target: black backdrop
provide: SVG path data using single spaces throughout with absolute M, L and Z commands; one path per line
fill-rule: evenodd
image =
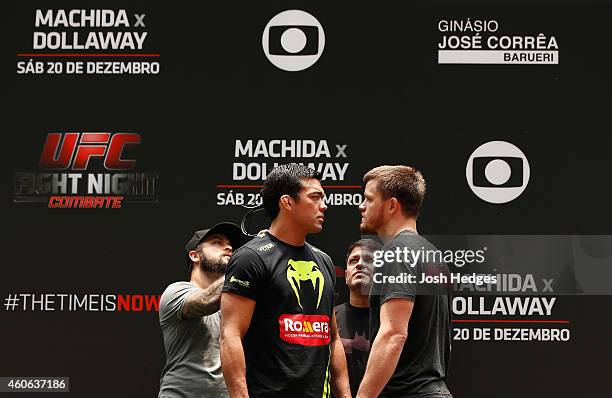
M 193 230 L 223 220 L 239 221 L 246 210 L 240 206 L 218 205 L 217 194 L 230 192 L 218 184 L 249 184 L 231 179 L 236 140 L 309 139 L 347 146 L 348 160 L 307 159 L 303 161 L 350 162 L 344 180 L 327 184 L 359 185 L 364 171 L 381 164 L 411 164 L 421 169 L 428 182 L 428 194 L 419 223 L 421 234 L 608 234 L 611 226 L 609 168 L 611 86 L 609 21 L 612 5 L 598 2 L 423 2 L 386 3 L 324 2 L 207 3 L 175 2 L 24 2 L 4 4 L 1 15 L 4 142 L 3 260 L 0 283 L 3 300 L 9 293 L 160 294 L 169 283 L 186 278 L 182 248 Z M 71 396 L 156 396 L 164 355 L 156 312 L 10 311 L 2 307 L 0 376 L 69 376 Z M 554 315 L 571 321 L 572 338 L 567 342 L 455 342 L 448 384 L 456 397 L 586 396 L 603 394 L 610 374 L 610 295 L 559 296 Z M 45 203 L 15 203 L 13 188 L 15 172 L 40 172 L 38 161 L 48 132 L 134 132 L 142 135 L 142 143 L 132 153 L 139 170 L 158 173 L 157 203 L 125 203 L 121 209 L 49 209 Z M 121 9 L 146 15 L 145 53 L 158 53 L 159 75 L 32 75 L 15 73 L 17 62 L 28 60 L 15 54 L 32 52 L 35 9 Z M 504 34 L 554 35 L 559 43 L 559 65 L 438 65 L 439 19 L 497 19 Z M 484 142 L 506 140 L 521 148 L 530 161 L 531 177 L 525 192 L 512 202 L 496 205 L 478 199 L 467 186 L 464 167 L 471 152 Z M 284 72 L 268 62 L 261 48 L 261 34 L 269 18 L 286 9 L 300 9 L 315 15 L 325 29 L 326 48 L 315 66 L 300 72 Z M 359 237 L 356 206 L 330 206 L 323 233 L 310 238 L 341 266 L 346 246 Z M 288 159 L 244 159 L 241 162 L 281 162 Z M 339 278 L 339 298 L 347 297 Z

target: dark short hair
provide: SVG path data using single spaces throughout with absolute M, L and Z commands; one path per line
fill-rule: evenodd
M 426 184 L 422 175 L 419 171 L 412 167 L 400 165 L 394 166 L 389 166 L 385 165 L 374 168 L 366 173 L 363 180 L 366 184 L 372 180 L 377 182 L 377 189 L 385 200 L 394 197 L 398 200 L 405 215 L 411 215 L 417 217 L 420 211 L 425 196 L 426 188 Z
M 355 248 L 365 248 L 373 252 L 382 248 L 382 244 L 378 241 L 373 239 L 364 239 L 357 240 L 357 241 L 350 245 L 347 251 L 345 262 L 346 264 L 352 252 Z
M 313 169 L 297 163 L 292 163 L 277 166 L 269 173 L 261 191 L 263 206 L 270 219 L 274 220 L 280 211 L 279 204 L 280 197 L 284 195 L 288 195 L 297 200 L 299 192 L 302 187 L 302 180 L 313 178 L 321 181 L 321 174 Z

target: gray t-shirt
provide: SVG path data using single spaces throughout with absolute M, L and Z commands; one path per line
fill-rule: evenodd
M 228 395 L 221 368 L 219 339 L 220 323 L 220 312 L 196 319 L 185 319 L 181 316 L 186 298 L 199 288 L 194 284 L 189 282 L 177 282 L 170 285 L 164 292 L 161 297 L 159 309 L 159 316 L 167 359 L 162 374 L 160 385 L 159 397 L 228 397 Z

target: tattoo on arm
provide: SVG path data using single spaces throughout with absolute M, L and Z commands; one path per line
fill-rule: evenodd
M 192 319 L 209 315 L 218 311 L 220 307 L 220 301 L 224 278 L 221 277 L 205 289 L 199 289 L 190 295 L 186 300 L 184 304 L 182 314 L 184 319 Z

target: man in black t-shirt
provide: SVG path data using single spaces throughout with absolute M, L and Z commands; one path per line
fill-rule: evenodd
M 380 252 L 375 253 L 373 283 L 370 298 L 370 336 L 372 343 L 366 371 L 357 396 L 361 398 L 378 397 L 407 397 L 448 398 L 452 396 L 445 383 L 450 358 L 451 330 L 451 292 L 448 284 L 420 284 L 423 275 L 429 276 L 448 275 L 446 264 L 425 262 L 414 256 L 416 252 L 436 251 L 435 247 L 417 233 L 416 222 L 425 193 L 425 182 L 420 172 L 408 166 L 381 166 L 371 170 L 364 176 L 365 188 L 364 202 L 359 206 L 362 216 L 360 227 L 362 232 L 375 233 L 386 243 Z
M 296 397 L 329 398 L 333 389 L 336 397 L 350 397 L 345 358 L 333 311 L 335 276 L 334 267 L 329 256 L 305 241 L 306 234 L 321 232 L 327 207 L 323 202 L 324 194 L 318 174 L 313 170 L 298 164 L 280 165 L 270 173 L 262 190 L 263 205 L 272 220 L 269 230 L 262 238 L 252 240 L 235 253 L 228 264 L 221 302 L 221 361 L 225 380 L 231 397 Z
M 369 305 L 368 301 L 373 268 L 372 263 L 372 253 L 380 248 L 380 243 L 370 239 L 360 239 L 350 246 L 347 253 L 345 275 L 345 281 L 349 289 L 349 301 L 334 308 L 338 324 L 338 330 L 344 347 L 347 363 L 351 394 L 355 396 L 364 374 L 370 347 L 369 330 Z

